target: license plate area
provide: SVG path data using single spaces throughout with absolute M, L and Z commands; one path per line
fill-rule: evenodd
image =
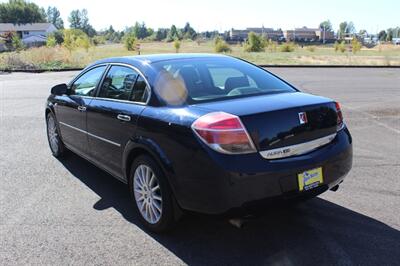
M 299 191 L 306 191 L 314 188 L 317 187 L 323 183 L 323 179 L 322 166 L 317 168 L 305 171 L 297 175 L 298 183 L 299 187 Z

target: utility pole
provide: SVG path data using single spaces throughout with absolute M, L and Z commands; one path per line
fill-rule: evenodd
M 296 38 L 295 40 L 296 37 L 295 34 L 296 28 L 294 28 L 293 33 L 293 40 L 295 43 Z
M 323 28 L 323 44 L 325 44 L 325 37 L 326 25 L 324 25 Z

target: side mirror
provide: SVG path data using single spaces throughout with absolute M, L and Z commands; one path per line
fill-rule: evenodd
M 68 88 L 66 84 L 59 84 L 51 88 L 51 94 L 58 95 L 60 95 L 67 94 Z

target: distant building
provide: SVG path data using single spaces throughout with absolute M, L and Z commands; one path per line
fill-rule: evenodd
M 316 34 L 317 37 L 319 41 L 323 42 L 325 39 L 325 42 L 333 42 L 337 39 L 335 39 L 335 35 L 333 31 L 329 31 L 322 29 L 317 29 Z
M 286 30 L 283 32 L 284 36 L 287 41 L 306 41 L 304 42 L 311 41 L 316 41 L 317 39 L 316 31 L 320 30 L 319 29 L 303 27 L 301 28 L 297 28 L 293 30 Z
M 392 38 L 392 41 L 394 45 L 400 45 L 400 38 Z
M 247 30 L 241 30 L 231 29 L 229 33 L 229 37 L 231 41 L 243 41 L 247 39 L 249 31 Z
M 53 24 L 49 23 L 42 23 L 22 24 L 0 23 L 0 35 L 9 32 L 16 32 L 19 36 L 24 44 L 28 46 L 37 46 L 46 43 L 47 37 L 51 32 L 57 31 L 57 28 Z
M 324 31 L 323 29 L 302 27 L 303 28 L 296 28 L 293 30 L 287 30 L 283 31 L 284 38 L 289 41 L 311 42 L 315 42 L 318 41 L 322 42 L 325 39 L 326 42 L 330 42 L 335 40 L 334 32 L 332 31 Z
M 247 39 L 250 32 L 253 32 L 262 36 L 267 39 L 272 39 L 270 40 L 278 41 L 283 39 L 283 34 L 282 30 L 278 29 L 279 30 L 275 30 L 272 28 L 266 28 L 262 27 L 260 28 L 254 27 L 252 28 L 247 28 L 244 30 L 239 30 L 231 29 L 229 33 L 229 37 L 231 41 L 243 41 Z

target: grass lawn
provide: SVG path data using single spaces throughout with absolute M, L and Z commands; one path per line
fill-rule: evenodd
M 313 49 L 297 46 L 294 52 L 280 52 L 279 46 L 273 51 L 266 47 L 265 52 L 253 53 L 244 52 L 240 45 L 231 45 L 232 51 L 230 55 L 242 58 L 257 64 L 284 65 L 400 65 L 400 46 L 388 45 L 380 45 L 370 49 L 364 48 L 359 52 L 354 54 L 349 51 L 343 53 L 339 52 L 335 52 L 332 46 L 313 46 Z M 0 54 L 0 69 L 10 68 L 11 69 L 38 69 L 42 68 L 49 69 L 56 68 L 83 67 L 89 63 L 102 58 L 117 56 L 137 55 L 136 51 L 127 51 L 122 44 L 110 44 L 93 47 L 86 51 L 83 49 L 77 49 L 70 52 L 63 47 L 47 48 L 49 47 L 32 48 L 18 53 L 14 52 L 4 53 Z M 141 44 L 141 54 L 168 53 L 175 53 L 173 43 L 157 42 L 145 42 Z M 214 53 L 212 41 L 199 44 L 191 41 L 181 42 L 180 53 Z

